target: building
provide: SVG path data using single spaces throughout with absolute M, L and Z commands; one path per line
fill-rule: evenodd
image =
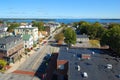
M 34 41 L 34 43 L 35 45 L 38 41 L 38 28 L 37 27 L 33 27 L 30 25 L 28 26 L 21 26 L 15 29 L 14 30 L 15 35 L 19 34 L 23 35 L 24 34 L 28 34 L 32 36 Z
M 9 63 L 13 63 L 21 58 L 23 53 L 24 53 L 24 43 L 22 39 L 19 35 L 15 35 L 17 36 L 8 36 L 1 38 L 0 39 L 0 59 L 4 59 L 5 60 Z
M 68 68 L 69 64 L 68 60 L 65 59 L 61 59 L 62 55 L 58 53 L 53 53 L 51 56 L 48 67 L 47 68 L 45 75 L 43 79 L 48 80 L 68 80 Z
M 49 23 L 45 23 L 44 26 L 48 29 L 46 30 L 49 34 L 49 35 L 53 33 L 55 30 L 55 29 L 60 27 L 61 26 L 60 23 L 54 22 L 47 22 Z
M 84 34 L 82 35 L 77 35 L 77 42 L 88 42 L 89 40 L 88 36 Z
M 11 34 L 2 30 L 0 30 L 0 38 L 7 36 L 8 36 L 10 35 Z
M 8 28 L 6 23 L 4 22 L 5 23 L 1 23 L 0 26 L 0 30 L 5 31 L 7 31 Z
M 0 30 L 5 31 L 7 31 L 8 27 L 6 27 L 2 26 L 1 28 L 0 26 Z
M 48 36 L 48 32 L 46 31 L 39 31 L 38 34 L 39 39 L 42 38 L 46 38 L 44 37 Z
M 32 49 L 33 47 L 33 37 L 31 35 L 27 34 L 23 34 L 22 39 L 23 37 L 24 44 L 24 48 L 27 49 Z

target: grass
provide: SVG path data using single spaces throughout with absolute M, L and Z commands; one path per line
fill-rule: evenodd
M 98 40 L 89 40 L 89 44 L 90 43 L 92 47 L 100 47 L 100 41 Z

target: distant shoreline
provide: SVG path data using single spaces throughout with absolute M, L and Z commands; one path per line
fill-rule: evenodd
M 77 22 L 84 21 L 92 23 L 96 22 L 105 23 L 120 23 L 120 19 L 97 19 L 99 18 L 96 19 L 91 19 L 93 18 L 89 19 L 85 18 L 87 19 L 66 19 L 68 18 L 64 19 L 66 18 L 62 19 L 56 19 L 58 18 L 54 19 L 48 19 L 50 18 L 46 19 L 44 19 L 40 18 L 42 19 L 38 18 L 0 18 L 0 20 L 2 20 L 8 22 L 25 22 L 29 23 L 33 21 L 40 21 L 47 22 L 52 21 L 62 23 L 68 24 L 69 23 Z

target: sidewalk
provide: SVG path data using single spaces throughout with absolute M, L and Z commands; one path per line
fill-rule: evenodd
M 18 67 L 28 58 L 30 58 L 28 57 L 35 53 L 34 49 L 35 49 L 39 47 L 39 46 L 38 44 L 35 48 L 29 52 L 28 51 L 28 55 L 23 55 L 22 58 L 13 64 L 12 63 L 10 64 L 11 68 L 5 71 L 7 72 L 4 73 L 10 73 L 16 70 L 17 70 Z

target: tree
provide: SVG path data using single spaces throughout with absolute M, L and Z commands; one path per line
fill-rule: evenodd
M 88 29 L 91 24 L 87 22 L 83 21 L 82 21 L 78 23 L 77 28 L 77 32 L 80 32 L 82 34 L 88 34 Z
M 56 41 L 58 41 L 62 40 L 63 42 L 64 38 L 64 34 L 63 33 L 59 33 L 57 34 L 56 34 L 54 38 L 55 38 Z
M 6 66 L 7 62 L 3 60 L 0 60 L 0 70 L 1 70 Z
M 120 55 L 120 27 L 113 27 L 108 30 L 106 31 L 105 32 L 102 37 L 101 40 L 101 44 L 103 45 L 107 44 L 108 45 Z
M 64 33 L 65 38 L 65 42 L 69 45 L 77 43 L 76 42 L 76 35 L 75 31 L 71 28 L 67 28 Z
M 15 22 L 14 23 L 10 23 L 10 26 L 9 26 L 7 31 L 9 32 L 13 32 L 15 28 L 20 26 L 20 24 Z
M 108 29 L 115 27 L 119 27 L 118 26 L 120 27 L 120 24 L 116 23 L 112 23 L 108 25 Z
M 103 35 L 106 30 L 105 28 L 100 26 L 100 27 L 97 28 L 97 32 L 96 37 L 97 38 L 101 39 Z
M 38 30 L 41 31 L 45 30 L 44 23 L 45 22 L 40 22 L 32 21 L 32 24 L 34 27 L 38 27 Z

